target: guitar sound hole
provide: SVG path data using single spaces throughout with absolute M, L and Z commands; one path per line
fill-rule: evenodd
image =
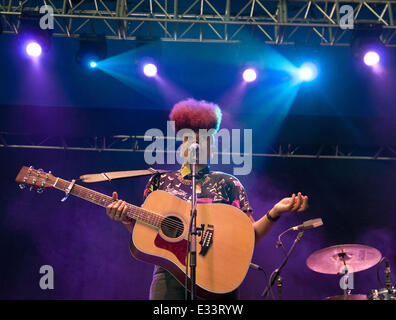
M 164 235 L 170 238 L 176 238 L 180 236 L 183 232 L 184 230 L 184 226 L 182 221 L 177 217 L 173 216 L 169 216 L 164 219 L 161 224 L 161 229 Z

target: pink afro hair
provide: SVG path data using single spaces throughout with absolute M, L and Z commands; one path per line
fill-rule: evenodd
M 170 120 L 175 121 L 175 129 L 177 133 L 181 129 L 190 129 L 194 131 L 199 131 L 199 129 L 214 129 L 216 133 L 220 126 L 222 115 L 221 111 L 218 105 L 202 100 L 200 101 L 190 98 L 179 102 L 175 104 L 171 111 L 170 116 Z

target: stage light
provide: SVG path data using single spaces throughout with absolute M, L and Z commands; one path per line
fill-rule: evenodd
M 106 40 L 104 35 L 88 34 L 81 34 L 79 37 L 79 48 L 76 54 L 76 62 L 85 68 L 94 69 L 98 67 L 98 63 L 106 58 L 107 54 L 107 45 Z
M 20 24 L 18 30 L 18 41 L 21 52 L 31 58 L 38 58 L 44 53 L 49 51 L 50 43 L 50 30 L 44 30 L 39 27 L 40 14 L 36 12 L 32 12 L 24 9 L 20 17 Z
M 379 40 L 382 33 L 382 26 L 378 24 L 359 24 L 355 26 L 352 35 L 351 43 L 352 47 L 352 51 L 356 60 L 360 63 L 363 61 L 366 66 L 374 67 L 380 63 L 381 58 L 385 53 L 385 49 L 383 43 Z
M 150 63 L 144 65 L 143 70 L 144 74 L 148 77 L 152 77 L 156 76 L 157 72 L 158 71 L 156 66 L 154 64 Z
M 368 51 L 364 56 L 363 60 L 366 65 L 369 66 L 374 66 L 378 64 L 380 60 L 380 57 L 378 53 L 374 51 Z
M 42 48 L 41 45 L 36 42 L 33 41 L 26 44 L 25 50 L 28 55 L 32 57 L 38 57 L 40 56 L 42 52 Z
M 93 61 L 90 61 L 89 64 L 90 68 L 96 68 L 97 66 L 97 62 Z
M 318 73 L 317 67 L 312 63 L 304 63 L 299 69 L 298 73 L 300 80 L 305 81 L 311 81 L 315 79 Z
M 256 71 L 252 68 L 247 68 L 249 69 L 245 69 L 242 76 L 243 76 L 243 80 L 246 82 L 252 82 L 256 80 L 257 76 L 257 75 Z

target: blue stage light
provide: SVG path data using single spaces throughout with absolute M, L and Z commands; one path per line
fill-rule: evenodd
M 97 62 L 93 61 L 90 61 L 89 63 L 89 67 L 92 68 L 96 68 L 97 66 Z
M 103 35 L 89 34 L 81 34 L 78 39 L 79 44 L 79 48 L 76 54 L 76 62 L 82 66 L 82 67 L 87 68 L 93 69 L 98 67 L 99 62 L 106 59 L 107 53 L 107 44 L 106 39 Z
M 310 81 L 314 80 L 317 76 L 318 74 L 318 70 L 315 64 L 311 63 L 304 63 L 299 69 L 299 70 L 298 74 L 301 81 Z

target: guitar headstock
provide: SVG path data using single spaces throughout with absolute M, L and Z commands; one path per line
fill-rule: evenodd
M 55 182 L 56 178 L 51 174 L 51 171 L 45 172 L 41 169 L 35 169 L 31 166 L 29 167 L 23 166 L 19 172 L 15 180 L 19 185 L 20 188 L 23 189 L 27 186 L 30 186 L 30 190 L 36 187 L 38 193 L 42 193 L 45 188 L 51 188 Z

